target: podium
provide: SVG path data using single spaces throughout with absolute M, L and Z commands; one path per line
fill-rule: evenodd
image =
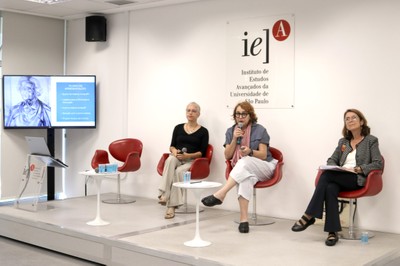
M 47 167 L 52 167 L 65 168 L 69 166 L 51 156 L 44 155 L 40 155 L 28 154 L 26 160 L 20 183 L 20 186 L 18 194 L 14 203 L 14 207 L 25 210 L 37 212 L 38 206 L 42 186 Z

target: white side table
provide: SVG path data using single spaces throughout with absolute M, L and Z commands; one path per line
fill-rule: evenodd
M 191 247 L 203 247 L 211 245 L 211 242 L 202 240 L 200 236 L 199 221 L 199 205 L 201 193 L 204 189 L 213 188 L 215 188 L 221 186 L 222 184 L 217 182 L 203 181 L 192 181 L 191 183 L 187 183 L 179 182 L 173 184 L 174 186 L 185 189 L 189 189 L 192 190 L 196 198 L 196 228 L 195 235 L 193 239 L 184 243 L 184 245 Z
M 81 174 L 87 177 L 93 177 L 96 183 L 97 191 L 97 210 L 95 219 L 86 223 L 89 225 L 96 226 L 106 225 L 110 224 L 109 222 L 105 221 L 101 218 L 100 211 L 100 196 L 101 184 L 104 177 L 109 176 L 113 176 L 121 174 L 119 172 L 111 173 L 97 173 L 93 170 L 89 170 L 91 171 L 83 171 L 78 173 Z

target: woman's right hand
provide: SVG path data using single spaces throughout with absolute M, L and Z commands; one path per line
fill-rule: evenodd
M 185 155 L 184 154 L 181 150 L 177 149 L 173 152 L 173 154 L 177 159 L 181 160 L 185 159 Z
M 237 138 L 242 137 L 243 137 L 243 130 L 237 127 L 236 127 L 233 133 L 233 139 L 236 143 Z

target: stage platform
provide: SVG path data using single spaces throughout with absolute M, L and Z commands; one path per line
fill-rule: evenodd
M 294 233 L 290 229 L 294 221 L 275 218 L 275 223 L 271 225 L 250 227 L 250 234 L 240 234 L 234 221 L 238 217 L 239 213 L 213 208 L 206 208 L 200 215 L 200 234 L 202 239 L 211 242 L 210 246 L 199 248 L 187 247 L 183 243 L 194 238 L 196 226 L 195 214 L 176 214 L 175 218 L 168 220 L 164 219 L 165 207 L 159 205 L 155 199 L 137 198 L 135 203 L 127 204 L 111 204 L 101 203 L 101 217 L 111 224 L 102 226 L 92 226 L 85 223 L 94 219 L 96 215 L 96 196 L 88 196 L 40 203 L 40 208 L 36 212 L 19 209 L 12 206 L 0 206 L 0 235 L 95 262 L 106 265 L 243 265 L 370 265 L 399 265 L 400 235 L 376 232 L 374 236 L 366 246 L 358 241 L 340 240 L 335 247 L 327 247 L 324 243 L 326 236 L 320 225 L 315 225 L 300 233 Z M 116 195 L 106 194 L 102 198 L 108 198 Z

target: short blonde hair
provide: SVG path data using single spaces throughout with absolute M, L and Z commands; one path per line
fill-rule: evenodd
M 186 106 L 188 106 L 192 105 L 196 107 L 197 111 L 200 113 L 201 110 L 200 105 L 195 102 L 191 102 Z

